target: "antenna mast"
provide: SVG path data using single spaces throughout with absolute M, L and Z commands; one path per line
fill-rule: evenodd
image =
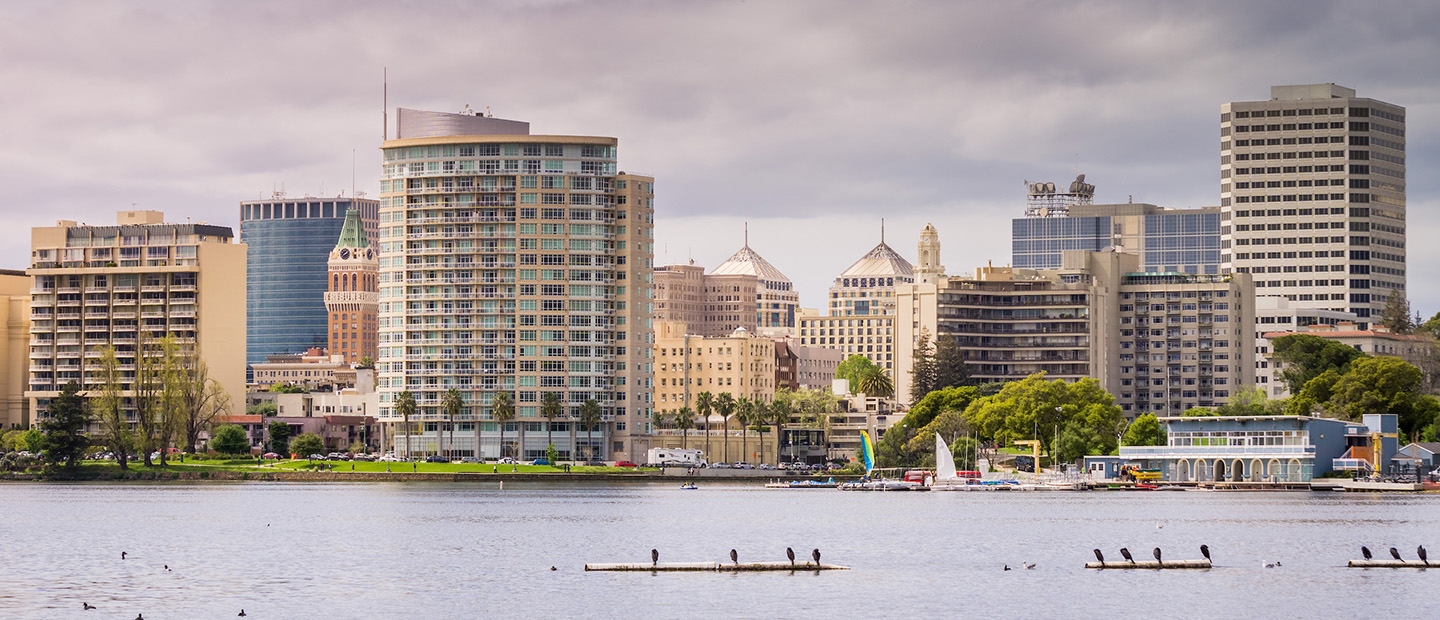
M 388 67 L 382 68 L 382 141 L 388 140 Z

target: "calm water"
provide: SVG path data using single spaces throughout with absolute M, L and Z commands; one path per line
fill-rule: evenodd
M 789 491 L 711 484 L 693 492 L 667 485 L 477 485 L 232 483 L 201 485 L 0 484 L 0 618 L 229 618 L 243 607 L 252 618 L 674 618 L 1009 617 L 1042 618 L 1305 618 L 1429 616 L 1440 584 L 1440 571 L 1344 569 L 1363 543 L 1375 550 L 1396 546 L 1409 558 L 1421 542 L 1440 556 L 1440 496 L 1285 493 L 846 493 L 825 490 Z M 672 574 L 584 573 L 584 562 L 647 561 L 651 547 L 660 548 L 662 561 L 720 560 L 737 547 L 742 560 L 780 560 L 789 545 L 802 557 L 818 546 L 826 560 L 855 568 L 827 573 Z M 1158 544 L 1169 558 L 1198 558 L 1201 542 L 1210 545 L 1217 567 L 1209 571 L 1086 571 L 1093 546 L 1116 558 L 1125 545 L 1145 557 Z M 1027 561 L 1039 564 L 1034 571 L 1000 569 Z M 1282 561 L 1283 568 L 1264 569 L 1266 561 Z M 83 613 L 82 600 L 101 609 Z

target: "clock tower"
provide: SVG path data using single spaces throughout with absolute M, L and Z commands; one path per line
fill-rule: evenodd
M 328 263 L 328 285 L 325 297 L 329 325 L 328 334 L 330 355 L 340 355 L 345 362 L 356 364 L 364 357 L 375 358 L 377 354 L 378 318 L 378 255 L 374 246 L 369 242 L 360 219 L 359 211 L 353 209 L 348 212 L 337 244 L 330 253 Z

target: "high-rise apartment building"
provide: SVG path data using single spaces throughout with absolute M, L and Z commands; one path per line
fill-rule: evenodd
M 506 442 L 519 441 L 518 457 L 533 458 L 545 454 L 548 423 L 561 456 L 575 455 L 568 427 L 579 406 L 591 398 L 602 405 L 606 438 L 600 457 L 633 460 L 646 450 L 651 424 L 651 275 L 653 256 L 653 178 L 617 171 L 616 138 L 560 135 L 530 135 L 528 123 L 481 116 L 398 109 L 395 138 L 384 141 L 379 234 L 380 264 L 378 374 L 381 419 L 397 433 L 392 444 L 403 449 L 408 434 L 412 451 L 434 452 L 448 420 L 440 405 L 448 389 L 458 389 L 465 403 L 449 454 L 500 457 L 500 428 L 490 415 L 495 394 L 512 393 L 518 418 L 506 425 Z M 559 396 L 565 415 L 552 423 L 541 417 L 540 404 L 547 394 Z M 408 390 L 418 403 L 407 429 L 395 407 L 397 395 Z
M 134 379 L 140 349 L 170 337 L 182 349 L 194 351 L 228 394 L 233 408 L 243 410 L 245 399 L 245 366 L 242 353 L 245 345 L 246 245 L 233 242 L 232 228 L 203 224 L 166 224 L 156 211 L 120 211 L 116 226 L 92 226 L 61 220 L 56 226 L 32 228 L 32 266 L 27 272 L 33 277 L 28 397 L 35 420 L 44 418 L 49 401 L 72 379 L 84 389 L 96 389 L 101 383 L 97 364 L 105 347 L 114 347 L 123 378 Z
M 248 290 L 246 301 L 246 364 L 264 362 L 268 354 L 300 354 L 311 348 L 326 346 L 330 327 L 324 296 L 328 288 L 328 259 L 350 211 L 356 210 L 367 238 L 375 239 L 380 203 L 373 199 L 344 197 L 326 198 L 311 197 L 295 198 L 278 194 L 269 199 L 241 202 L 240 207 L 240 240 L 250 248 L 245 262 Z
M 856 354 L 863 355 L 886 370 L 895 381 L 894 327 L 896 308 L 895 287 L 915 282 L 915 272 L 912 264 L 884 242 L 882 233 L 882 241 L 838 276 L 829 290 L 828 315 L 805 315 L 800 318 L 800 344 L 838 349 L 847 356 Z
M 29 377 L 27 361 L 30 342 L 30 321 L 31 279 L 24 271 L 12 270 L 0 270 L 0 327 L 0 366 L 0 433 L 13 429 L 28 428 L 30 420 L 29 402 L 25 395 Z
M 1273 86 L 1269 100 L 1227 103 L 1221 106 L 1221 165 L 1222 257 L 1224 269 L 1253 274 L 1258 296 L 1282 296 L 1300 306 L 1352 312 L 1364 323 L 1378 317 L 1391 291 L 1404 295 L 1406 262 L 1405 109 L 1393 104 L 1356 96 L 1356 90 L 1332 84 Z
M 331 252 L 328 263 L 328 289 L 323 297 L 329 317 L 328 337 L 330 354 L 354 365 L 365 358 L 374 358 L 376 354 L 378 331 L 378 256 L 361 223 L 358 210 L 348 211 L 338 240 Z

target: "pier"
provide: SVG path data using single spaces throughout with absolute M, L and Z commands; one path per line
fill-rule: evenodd
M 850 570 L 849 567 L 830 564 L 819 564 L 811 562 L 761 562 L 739 563 L 707 562 L 681 562 L 652 564 L 636 563 L 586 563 L 584 571 L 640 572 L 736 572 L 759 571 L 801 571 Z

